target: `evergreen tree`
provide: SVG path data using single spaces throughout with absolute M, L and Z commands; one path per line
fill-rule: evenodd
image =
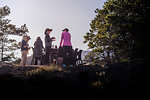
M 146 26 L 147 26 L 149 22 L 149 14 L 146 12 L 149 12 L 149 2 L 148 2 L 144 0 L 109 0 L 104 4 L 103 9 L 96 9 L 95 13 L 97 13 L 96 17 L 92 21 L 90 25 L 91 27 L 90 32 L 86 33 L 84 37 L 85 39 L 84 43 L 88 43 L 89 49 L 92 49 L 92 54 L 95 55 L 96 53 L 96 57 L 93 57 L 96 62 L 99 63 L 101 58 L 103 58 L 104 59 L 106 63 L 117 62 L 121 62 L 128 61 L 126 62 L 140 61 L 144 60 L 144 57 L 140 56 L 145 54 L 141 53 L 144 50 L 142 50 L 144 43 L 148 43 L 147 42 L 142 40 L 147 40 L 147 38 L 144 31 L 142 30 L 147 30 Z M 92 55 L 89 55 L 88 58 L 92 58 Z
M 14 59 L 14 51 L 18 49 L 18 46 L 16 40 L 12 39 L 8 39 L 8 36 L 11 35 L 16 35 L 21 36 L 27 32 L 28 32 L 28 28 L 27 30 L 26 24 L 25 24 L 19 28 L 16 27 L 16 25 L 9 24 L 11 20 L 4 18 L 10 14 L 10 8 L 7 6 L 3 6 L 5 7 L 1 7 L 0 10 L 0 53 L 1 61 L 8 61 L 12 60 L 13 57 Z

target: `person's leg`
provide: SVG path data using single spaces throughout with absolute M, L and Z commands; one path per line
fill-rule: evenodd
M 42 65 L 45 65 L 45 55 L 43 55 L 42 58 Z
M 27 59 L 27 51 L 25 51 L 24 58 L 24 67 L 26 65 Z
M 37 65 L 37 58 L 35 58 L 35 65 Z
M 38 65 L 42 64 L 40 63 L 40 59 L 37 60 L 37 65 Z
M 21 59 L 20 66 L 23 66 L 23 59 L 24 61 L 23 55 L 23 51 L 21 51 Z
M 49 64 L 49 59 L 50 51 L 50 47 L 46 47 L 46 53 L 45 60 L 45 64 Z
M 42 65 L 42 54 L 39 60 L 40 60 L 40 65 Z
M 73 65 L 73 61 L 72 50 L 72 46 L 67 46 L 67 67 L 69 65 Z
M 82 66 L 83 65 L 82 58 L 80 61 Z
M 63 59 L 61 56 L 59 60 L 60 62 L 59 63 L 62 68 Z
M 27 59 L 27 51 L 22 51 L 22 57 L 20 65 L 23 67 L 25 66 Z
M 63 65 L 66 66 L 67 62 L 67 46 L 63 46 Z
M 44 59 L 45 61 L 45 55 L 42 55 L 42 59 L 41 63 L 42 61 L 41 65 L 44 65 L 45 64 Z
M 69 46 L 68 49 L 69 56 L 68 54 L 69 57 L 68 62 L 68 64 L 73 66 L 74 62 L 73 59 L 73 55 L 72 46 Z
M 52 53 L 50 53 L 49 56 L 49 61 L 47 62 L 52 63 L 52 58 L 53 60 L 52 55 Z

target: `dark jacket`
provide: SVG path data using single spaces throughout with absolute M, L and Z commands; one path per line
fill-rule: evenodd
M 42 40 L 38 39 L 37 39 L 34 44 L 34 56 L 37 57 L 41 57 L 42 55 L 42 49 L 44 49 Z
M 52 43 L 51 39 L 49 34 L 46 34 L 45 37 L 45 47 L 51 47 Z
M 25 40 L 22 40 L 21 43 L 21 51 L 28 50 L 28 48 L 24 48 L 24 46 L 28 45 L 27 44 Z

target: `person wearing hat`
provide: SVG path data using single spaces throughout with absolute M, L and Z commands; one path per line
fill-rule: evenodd
M 28 46 L 30 45 L 27 44 L 28 38 L 28 36 L 27 35 L 23 35 L 23 37 L 21 43 L 21 60 L 20 64 L 23 68 L 26 64 L 27 58 L 27 54 Z
M 71 36 L 70 32 L 69 34 L 69 29 L 67 28 L 63 29 L 65 30 L 61 30 L 63 31 L 61 37 L 60 46 L 63 47 L 63 67 L 70 65 L 73 66 L 73 60 L 72 53 L 73 55 L 72 50 Z M 63 42 L 63 46 L 62 44 Z
M 27 36 L 27 38 L 26 42 L 28 46 L 27 54 L 29 54 L 29 52 L 30 48 L 28 43 L 31 38 L 30 36 Z
M 45 60 L 45 65 L 49 65 L 49 61 L 50 51 L 52 44 L 53 41 L 55 41 L 55 37 L 50 38 L 50 34 L 52 31 L 52 29 L 47 28 L 45 31 L 45 49 L 46 53 Z

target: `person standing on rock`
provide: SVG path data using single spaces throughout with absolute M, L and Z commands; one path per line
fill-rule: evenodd
M 65 67 L 69 65 L 73 66 L 73 56 L 72 55 L 73 53 L 71 41 L 71 34 L 69 33 L 69 29 L 67 28 L 63 29 L 65 30 L 61 30 L 63 31 L 61 37 L 60 46 L 63 47 L 63 67 Z M 63 42 L 63 46 L 62 44 Z
M 40 60 L 40 63 L 41 65 L 42 55 L 43 52 L 41 51 L 45 50 L 44 45 L 43 47 L 43 42 L 40 37 L 37 37 L 36 42 L 35 40 L 33 52 L 34 52 L 35 63 L 33 64 L 37 65 L 38 64 L 38 60 Z
M 24 35 L 22 40 L 21 43 L 21 61 L 20 65 L 23 67 L 25 67 L 27 59 L 27 52 L 29 48 L 28 49 L 29 45 L 27 44 L 28 38 L 28 36 L 26 35 Z
M 45 65 L 49 65 L 50 60 L 49 62 L 49 60 L 50 52 L 53 40 L 54 41 L 55 41 L 55 37 L 50 38 L 50 34 L 52 31 L 52 29 L 47 28 L 45 31 L 45 49 L 46 53 L 45 60 Z

